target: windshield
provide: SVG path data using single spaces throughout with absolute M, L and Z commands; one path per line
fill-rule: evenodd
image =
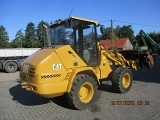
M 51 28 L 51 42 L 52 46 L 61 45 L 72 45 L 73 38 L 72 35 L 72 31 L 73 31 L 70 25 L 68 24 L 61 24 L 63 25 L 59 25 L 55 27 Z
M 94 24 L 89 22 L 79 20 L 71 19 L 72 20 L 68 20 L 61 22 L 59 25 L 58 23 L 52 26 L 51 27 L 51 43 L 53 47 L 56 47 L 56 45 L 70 45 L 75 47 L 76 49 L 76 47 L 79 43 L 81 40 L 84 46 L 85 43 L 88 43 L 93 44 L 91 43 L 95 42 L 95 33 Z

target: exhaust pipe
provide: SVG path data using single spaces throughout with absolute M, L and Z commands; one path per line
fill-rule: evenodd
M 47 47 L 50 48 L 51 46 L 51 41 L 49 32 L 49 28 L 44 24 L 43 23 L 44 30 L 45 28 L 46 39 Z

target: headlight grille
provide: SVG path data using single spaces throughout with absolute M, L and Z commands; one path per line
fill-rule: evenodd
M 35 77 L 35 68 L 30 68 L 29 73 L 30 78 L 31 77 Z

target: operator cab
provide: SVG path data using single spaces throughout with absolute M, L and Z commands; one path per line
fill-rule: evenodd
M 96 28 L 99 22 L 90 20 L 74 17 L 70 17 L 70 18 L 63 20 L 59 20 L 50 26 L 50 30 L 51 34 L 50 35 L 51 41 L 51 45 L 53 48 L 57 48 L 63 45 L 70 45 L 81 58 L 85 61 L 87 65 L 92 66 L 97 66 L 99 62 L 98 61 L 98 54 L 96 40 L 97 36 L 96 32 L 97 34 Z

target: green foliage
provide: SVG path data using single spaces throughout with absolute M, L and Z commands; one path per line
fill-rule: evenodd
M 121 28 L 118 24 L 117 26 L 114 30 L 115 37 L 118 38 L 120 37 L 118 35 L 121 29 Z
M 18 30 L 20 31 L 17 31 L 15 38 L 11 43 L 10 47 L 13 48 L 23 48 L 23 42 L 25 38 L 25 37 L 22 32 L 22 29 Z
M 50 25 L 46 22 L 43 21 L 43 20 L 39 22 L 36 28 L 35 29 L 35 24 L 31 22 L 28 23 L 26 27 L 25 33 L 22 33 L 22 29 L 17 31 L 16 36 L 15 34 L 15 38 L 13 41 L 9 42 L 9 39 L 8 34 L 5 28 L 1 25 L 0 28 L 0 48 L 10 48 L 8 47 L 15 48 L 21 48 L 19 47 L 28 48 L 34 48 L 39 47 L 37 48 L 43 47 L 46 42 L 45 33 L 45 32 L 42 25 L 44 24 L 48 26 Z M 113 36 L 113 40 L 115 38 L 124 38 L 126 37 L 130 39 L 132 41 L 130 42 L 141 40 L 141 37 L 138 35 L 134 36 L 134 31 L 132 30 L 132 26 L 130 25 L 126 26 L 127 25 L 120 27 L 121 26 L 117 26 L 116 28 L 113 28 L 114 32 Z M 102 37 L 98 39 L 111 39 L 112 37 L 111 31 L 111 27 L 107 27 Z M 158 43 L 160 43 L 160 32 L 156 33 L 155 32 L 151 32 L 147 34 Z M 89 38 L 91 38 L 92 35 L 91 34 L 84 36 L 84 38 L 87 42 Z M 64 38 L 66 38 L 69 33 L 67 32 L 69 31 L 65 31 L 65 32 L 63 35 Z M 54 22 L 58 22 L 62 20 L 61 19 L 59 19 Z
M 112 39 L 112 32 L 111 27 L 110 27 L 106 28 L 106 29 L 102 37 L 104 38 L 102 39 Z M 113 39 L 117 38 L 116 37 L 115 33 L 114 35 L 113 33 Z
M 160 43 L 160 31 L 159 33 L 151 32 L 148 34 L 155 42 Z
M 28 48 L 32 48 L 36 47 L 35 40 L 36 42 L 36 37 L 35 32 L 36 34 L 35 27 L 34 23 L 30 22 L 29 24 L 28 22 L 25 32 L 25 37 L 26 39 L 22 42 L 24 43 L 24 47 Z
M 114 30 L 113 39 L 118 38 L 128 38 L 132 41 L 133 40 L 135 40 L 134 31 L 132 29 L 131 25 L 127 25 L 129 26 L 121 26 L 123 27 L 118 26 L 114 29 L 112 30 Z M 112 38 L 112 34 L 111 27 L 110 27 L 106 28 L 106 29 L 103 35 L 103 39 L 111 39 Z
M 38 41 L 37 42 L 38 47 L 44 47 L 46 42 L 45 31 L 43 27 L 43 23 L 44 24 L 48 26 L 50 25 L 46 22 L 43 21 L 43 20 L 40 22 L 39 23 L 36 30 L 37 34 Z
M 26 31 L 25 29 L 25 34 L 22 33 L 22 29 L 21 29 L 18 31 L 17 32 L 14 40 L 12 41 L 10 42 L 12 43 L 8 43 L 8 46 L 12 48 L 22 48 L 20 47 L 27 48 L 38 48 L 43 47 L 46 39 L 45 36 L 45 30 L 44 30 L 42 25 L 44 24 L 48 26 L 50 25 L 46 22 L 42 21 L 37 25 L 37 27 L 36 29 L 34 23 L 31 22 L 27 24 Z
M 131 25 L 127 25 L 129 26 L 124 26 L 120 28 L 118 34 L 116 35 L 120 38 L 129 38 L 129 40 L 133 41 L 135 39 L 134 35 L 134 31 L 132 29 Z
M 0 48 L 8 48 L 9 46 L 9 42 L 8 44 L 9 39 L 8 34 L 5 29 L 6 28 L 1 25 L 0 28 Z

